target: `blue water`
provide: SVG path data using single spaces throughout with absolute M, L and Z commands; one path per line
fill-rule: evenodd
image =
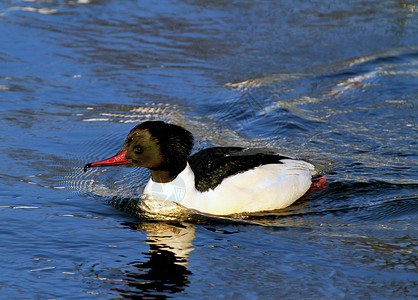
M 418 226 L 417 110 L 418 88 L 418 5 L 416 1 L 198 1 L 76 0 L 28 1 L 10 0 L 0 2 L 0 160 L 0 299 L 118 299 L 125 298 L 176 299 L 411 299 L 418 296 Z M 283 153 L 310 160 L 327 178 L 327 188 L 314 192 L 284 210 L 219 218 L 190 217 L 171 221 L 157 220 L 128 208 L 130 201 L 140 194 L 148 176 L 147 171 L 123 168 L 96 169 L 85 173 L 81 170 L 85 163 L 115 155 L 133 125 L 149 119 L 159 119 L 182 125 L 195 134 L 196 150 L 209 146 L 243 146 L 276 148 Z

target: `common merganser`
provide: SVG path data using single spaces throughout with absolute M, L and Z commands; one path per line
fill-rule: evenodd
M 260 149 L 251 149 L 236 147 L 216 147 L 204 149 L 189 157 L 192 149 L 194 140 L 192 134 L 182 127 L 160 121 L 147 121 L 138 125 L 131 130 L 121 150 L 114 156 L 106 160 L 85 164 L 84 171 L 92 167 L 118 166 L 137 167 L 144 167 L 149 169 L 152 177 L 145 187 L 144 194 L 151 199 L 173 201 L 182 206 L 202 213 L 214 215 L 227 215 L 239 213 L 263 211 L 285 208 L 293 203 L 307 192 L 311 185 L 311 178 L 315 171 L 314 166 L 307 162 L 282 155 L 272 150 Z

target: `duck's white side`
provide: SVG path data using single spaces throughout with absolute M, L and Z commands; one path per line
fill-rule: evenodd
M 248 212 L 264 211 L 278 209 L 286 207 L 293 203 L 307 192 L 311 184 L 311 177 L 315 172 L 312 164 L 303 161 L 290 159 L 283 159 L 281 164 L 271 164 L 263 165 L 247 171 L 226 178 L 217 187 L 206 192 L 200 192 L 195 189 L 195 177 L 193 172 L 189 165 L 172 181 L 167 183 L 159 183 L 155 182 L 151 179 L 145 187 L 144 194 L 149 198 L 156 200 L 167 200 L 175 202 L 190 209 L 193 209 L 203 213 L 215 215 L 224 215 Z

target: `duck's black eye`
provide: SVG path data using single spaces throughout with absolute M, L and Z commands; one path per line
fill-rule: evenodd
M 126 141 L 131 142 L 135 139 L 133 137 L 129 137 L 131 138 L 127 138 L 129 139 Z
M 134 148 L 134 152 L 137 154 L 141 154 L 143 152 L 143 148 L 138 146 Z

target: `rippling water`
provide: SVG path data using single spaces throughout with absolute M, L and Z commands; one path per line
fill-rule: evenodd
M 417 153 L 418 35 L 417 3 L 413 1 L 169 1 L 158 2 L 129 0 L 15 1 L 0 2 L 0 122 L 1 126 L 0 207 L 0 269 L 0 299 L 96 298 L 105 299 L 142 297 L 149 299 L 180 298 L 194 299 L 361 298 L 413 298 L 418 296 L 417 265 L 418 242 L 417 225 L 418 199 Z M 195 151 L 208 146 L 243 146 L 276 148 L 281 152 L 312 161 L 327 179 L 326 188 L 315 191 L 284 210 L 219 218 L 190 214 L 176 220 L 161 220 L 134 209 L 148 176 L 145 170 L 121 168 L 97 169 L 85 173 L 81 170 L 85 163 L 113 155 L 122 145 L 126 135 L 135 124 L 150 119 L 159 119 L 180 124 L 195 134 Z

